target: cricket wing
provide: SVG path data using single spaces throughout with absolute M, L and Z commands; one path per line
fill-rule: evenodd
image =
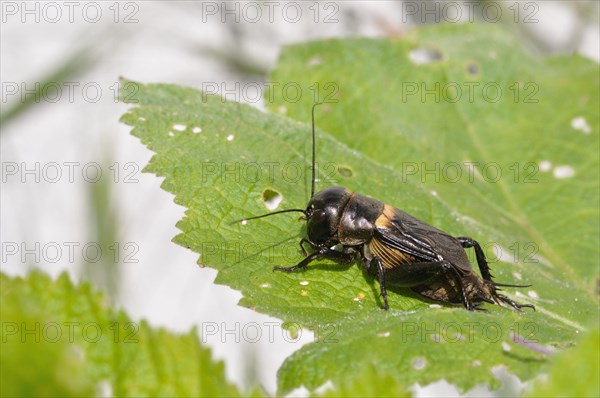
M 386 205 L 382 214 L 377 220 L 374 238 L 391 247 L 414 257 L 419 262 L 434 262 L 445 261 L 465 271 L 471 271 L 472 268 L 464 249 L 457 239 L 434 227 L 421 221 L 398 209 Z

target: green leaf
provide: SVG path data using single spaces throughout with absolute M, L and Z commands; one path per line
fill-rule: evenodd
M 442 26 L 412 31 L 402 40 L 335 40 L 297 45 L 286 48 L 270 80 L 284 86 L 293 82 L 305 94 L 298 102 L 290 102 L 276 91 L 268 106 L 300 121 L 309 121 L 311 104 L 316 100 L 336 99 L 326 112 L 317 112 L 317 124 L 351 147 L 398 172 L 402 181 L 422 183 L 453 211 L 447 216 L 460 218 L 462 226 L 455 227 L 433 217 L 425 218 L 455 235 L 470 235 L 481 242 L 504 252 L 502 259 L 518 257 L 518 267 L 497 263 L 492 265 L 499 281 L 534 284 L 529 299 L 546 318 L 551 318 L 573 330 L 598 320 L 597 297 L 599 230 L 599 139 L 598 64 L 576 56 L 541 59 L 529 55 L 514 37 L 502 30 L 488 25 Z M 432 63 L 420 64 L 411 61 L 411 54 L 424 50 L 434 55 Z M 389 202 L 405 210 L 410 204 L 400 194 Z M 465 388 L 473 384 L 446 373 L 445 377 Z M 571 178 L 557 178 L 561 171 L 575 171 Z M 479 164 L 471 176 L 465 162 Z M 289 362 L 282 369 L 282 373 L 296 370 Z M 578 128 L 576 120 L 585 121 L 588 127 Z M 360 191 L 374 195 L 366 184 Z M 493 90 L 498 88 L 502 94 L 496 99 Z M 527 375 L 511 366 L 522 378 Z M 502 171 L 502 176 L 496 179 L 495 170 Z M 493 361 L 506 363 L 499 355 Z M 554 170 L 542 171 L 549 163 Z M 296 355 L 301 364 L 306 358 Z M 544 326 L 536 319 L 537 328 Z
M 280 193 L 282 200 L 277 209 L 305 208 L 310 192 L 310 112 L 313 96 L 303 95 L 296 104 L 273 97 L 270 107 L 294 117 L 296 121 L 275 113 L 264 113 L 248 106 L 173 85 L 136 85 L 135 95 L 123 99 L 135 105 L 122 119 L 155 154 L 145 170 L 165 178 L 162 187 L 175 195 L 175 202 L 187 208 L 176 242 L 201 254 L 199 264 L 219 270 L 216 281 L 243 292 L 240 304 L 285 320 L 284 327 L 296 333 L 299 325 L 315 331 L 317 341 L 292 354 L 279 371 L 279 388 L 282 394 L 302 385 L 312 390 L 331 380 L 338 388 L 353 381 L 370 365 L 393 377 L 400 385 L 425 384 L 444 378 L 463 389 L 485 382 L 498 386 L 490 370 L 503 365 L 523 379 L 532 379 L 546 360 L 545 355 L 517 341 L 560 346 L 571 344 L 577 333 L 597 318 L 597 304 L 592 282 L 598 270 L 589 260 L 597 258 L 597 201 L 597 158 L 592 153 L 598 142 L 593 84 L 592 65 L 582 59 L 534 60 L 525 55 L 506 34 L 492 29 L 482 49 L 480 27 L 458 27 L 418 31 L 405 39 L 324 41 L 291 47 L 283 52 L 281 64 L 270 79 L 282 87 L 289 83 L 299 84 L 305 94 L 316 81 L 322 89 L 328 81 L 337 81 L 339 103 L 318 107 L 318 190 L 337 183 L 389 203 L 453 235 L 469 235 L 483 242 L 494 242 L 506 251 L 514 244 L 526 251 L 528 241 L 540 248 L 536 256 L 507 264 L 496 260 L 491 263 L 498 282 L 535 284 L 521 293 L 510 287 L 504 293 L 516 300 L 535 304 L 539 312 L 518 311 L 489 305 L 487 313 L 470 313 L 458 307 L 432 305 L 403 288 L 389 292 L 391 311 L 382 312 L 378 283 L 355 266 L 344 267 L 322 260 L 303 272 L 284 274 L 271 272 L 273 265 L 292 265 L 303 259 L 297 242 L 305 234 L 304 223 L 291 213 L 239 224 L 232 221 L 269 212 L 264 199 Z M 404 72 L 414 79 L 452 79 L 452 73 L 468 79 L 488 79 L 506 84 L 520 70 L 524 79 L 545 79 L 539 103 L 546 113 L 544 117 L 508 100 L 495 106 L 482 102 L 452 104 L 404 103 L 398 97 Z M 407 177 L 401 167 L 404 161 L 441 162 L 449 159 L 498 162 L 551 160 L 553 165 L 568 164 L 575 168 L 575 177 L 558 180 L 540 172 L 538 184 L 478 181 L 435 184 L 435 194 L 430 182 Z M 443 61 L 418 67 L 410 63 L 409 52 L 419 46 L 444 48 L 445 42 L 457 54 L 443 52 Z M 555 121 L 538 127 L 539 118 L 549 121 L 548 110 L 562 107 L 557 89 L 577 97 L 562 126 Z M 587 136 L 569 127 L 571 118 L 584 116 L 593 132 Z M 464 70 L 472 58 L 477 62 L 479 75 L 470 78 Z M 497 65 L 488 75 L 488 59 L 492 51 Z M 570 206 L 571 214 L 556 211 L 557 203 Z
M 32 273 L 26 278 L 10 278 L 2 273 L 0 280 L 2 334 L 1 355 L 1 396 L 8 396 L 186 396 L 239 396 L 237 390 L 225 380 L 223 365 L 212 360 L 209 349 L 201 347 L 194 331 L 184 335 L 174 335 L 162 329 L 153 329 L 144 322 L 138 323 L 130 321 L 124 313 L 111 310 L 104 298 L 86 283 L 74 287 L 65 273 L 55 281 L 40 273 Z

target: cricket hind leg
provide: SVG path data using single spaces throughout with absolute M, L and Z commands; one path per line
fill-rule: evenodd
M 506 284 L 495 282 L 493 280 L 494 276 L 492 275 L 484 253 L 479 243 L 475 240 L 471 238 L 467 237 L 456 237 L 464 248 L 473 248 L 475 251 L 477 262 L 483 279 L 490 282 L 495 286 L 512 287 L 529 287 L 532 285 L 526 285 Z
M 416 273 L 419 283 L 423 283 L 423 276 L 427 276 L 426 280 L 428 280 L 433 276 L 429 274 L 434 270 L 439 273 L 440 262 L 404 264 L 395 268 L 385 268 L 379 257 L 374 257 L 370 260 L 364 259 L 364 266 L 368 273 L 378 278 L 380 286 L 380 294 L 384 301 L 384 310 L 388 310 L 389 308 L 386 286 L 387 282 L 398 282 L 406 287 L 417 284 L 411 283 L 406 279 L 409 274 L 414 278 Z M 407 273 L 408 268 L 412 271 Z
M 471 311 L 475 308 L 465 289 L 460 272 L 451 264 L 444 261 L 415 263 L 403 264 L 394 268 L 384 268 L 381 261 L 377 256 L 370 260 L 365 260 L 365 265 L 368 272 L 375 276 L 379 276 L 381 294 L 384 299 L 384 309 L 389 308 L 387 301 L 386 283 L 404 287 L 411 287 L 413 291 L 423 296 L 437 301 L 448 302 L 453 302 L 450 298 L 449 290 L 455 289 L 460 296 L 460 300 L 467 310 Z M 443 278 L 440 287 L 444 287 L 442 295 L 434 290 L 429 293 L 421 287 L 429 287 L 428 283 L 440 278 L 440 274 L 447 278 L 452 278 L 454 285 L 450 283 L 444 283 Z
M 479 295 L 479 298 L 489 303 L 494 303 L 499 304 L 501 301 L 520 311 L 523 307 L 532 308 L 535 312 L 535 306 L 531 304 L 520 304 L 501 294 L 497 293 L 497 287 L 514 287 L 521 288 L 530 287 L 531 285 L 504 284 L 493 281 L 493 275 L 492 275 L 484 253 L 481 247 L 477 241 L 468 237 L 456 237 L 464 248 L 473 248 L 475 251 L 477 262 L 484 282 L 491 284 L 491 294 L 493 301 L 483 295 Z
M 490 268 L 488 264 L 484 253 L 479 243 L 475 240 L 471 238 L 467 237 L 457 237 L 456 239 L 460 242 L 463 248 L 473 248 L 475 252 L 478 265 L 483 279 L 492 282 L 493 276 L 490 271 Z

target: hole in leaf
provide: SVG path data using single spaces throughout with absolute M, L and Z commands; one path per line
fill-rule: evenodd
M 552 163 L 551 162 L 547 160 L 544 160 L 539 163 L 539 167 L 540 171 L 545 172 L 549 171 L 552 167 Z
M 416 370 L 420 370 L 424 368 L 426 364 L 426 362 L 425 358 L 419 357 L 417 358 L 415 358 L 412 363 L 412 367 Z
M 442 54 L 439 50 L 435 49 L 427 48 L 417 48 L 410 51 L 409 55 L 409 59 L 414 63 L 418 65 L 428 64 L 442 60 Z
M 466 67 L 467 73 L 472 76 L 475 76 L 479 74 L 480 68 L 478 64 L 476 62 L 472 61 L 468 63 Z
M 365 293 L 361 292 L 356 296 L 358 297 L 353 298 L 353 301 L 361 301 L 366 297 Z
M 575 118 L 571 120 L 571 127 L 576 130 L 578 130 L 585 134 L 590 134 L 591 132 L 591 128 L 587 122 L 585 118 L 580 116 Z
M 96 390 L 98 394 L 98 395 L 107 397 L 109 396 L 113 396 L 113 387 L 109 381 L 107 380 L 101 380 L 96 386 Z
M 555 167 L 553 173 L 555 178 L 560 179 L 569 178 L 574 176 L 575 175 L 575 171 L 573 167 L 568 165 L 563 165 Z
M 346 166 L 338 166 L 338 172 L 342 178 L 349 178 L 353 176 L 353 172 L 352 169 Z
M 513 277 L 514 275 L 515 279 L 520 280 L 522 280 L 522 276 L 521 273 L 517 272 L 513 272 Z
M 270 189 L 267 189 L 263 191 L 262 195 L 262 199 L 267 209 L 271 210 L 275 210 L 279 205 L 283 199 L 282 195 L 279 193 L 275 191 Z
M 309 67 L 314 67 L 320 65 L 322 62 L 322 58 L 319 56 L 315 56 L 308 60 L 307 65 Z

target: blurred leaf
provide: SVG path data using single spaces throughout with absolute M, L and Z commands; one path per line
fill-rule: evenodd
M 86 187 L 90 214 L 89 231 L 92 241 L 97 242 L 100 250 L 108 255 L 102 256 L 100 262 L 94 261 L 86 263 L 83 268 L 83 275 L 111 299 L 117 299 L 119 294 L 120 266 L 123 256 L 129 252 L 125 249 L 131 246 L 131 242 L 124 243 L 119 237 L 119 218 L 116 212 L 113 199 L 113 184 L 109 179 L 102 179 Z M 104 160 L 103 165 L 117 174 L 120 170 L 115 169 L 120 164 Z M 110 150 L 106 150 L 105 158 L 110 160 Z
M 241 48 L 237 46 L 234 48 L 226 48 L 214 46 L 198 45 L 196 49 L 200 56 L 214 58 L 236 73 L 239 74 L 250 77 L 264 77 L 267 72 L 266 66 L 245 55 Z
M 564 351 L 551 360 L 548 374 L 544 377 L 545 381 L 537 381 L 533 384 L 533 388 L 525 395 L 529 397 L 600 397 L 600 331 L 596 328 L 587 333 L 577 342 L 577 346 Z
M 337 387 L 353 382 L 367 365 L 383 371 L 403 386 L 446 379 L 464 390 L 482 382 L 498 387 L 490 369 L 502 365 L 523 379 L 535 377 L 547 356 L 512 339 L 546 345 L 567 345 L 598 316 L 597 296 L 594 290 L 598 267 L 588 259 L 598 259 L 598 161 L 597 84 L 597 66 L 577 57 L 546 60 L 530 59 L 505 32 L 474 27 L 456 26 L 421 30 L 402 40 L 336 40 L 289 47 L 271 80 L 282 87 L 291 82 L 301 87 L 298 102 L 274 96 L 269 107 L 294 117 L 297 121 L 181 87 L 123 82 L 136 90 L 122 93 L 125 101 L 137 105 L 121 118 L 155 154 L 146 170 L 165 178 L 162 187 L 175 195 L 175 202 L 187 208 L 176 242 L 201 254 L 200 263 L 220 270 L 216 281 L 243 292 L 240 304 L 285 320 L 284 327 L 296 332 L 298 325 L 314 330 L 318 339 L 287 359 L 278 374 L 281 394 L 303 385 L 312 390 L 330 380 Z M 272 265 L 293 265 L 302 258 L 297 241 L 306 231 L 293 213 L 232 225 L 233 220 L 269 212 L 264 196 L 282 195 L 278 209 L 305 207 L 310 193 L 310 110 L 314 100 L 326 100 L 329 93 L 341 102 L 318 108 L 317 125 L 339 139 L 318 131 L 318 189 L 338 183 L 392 204 L 456 236 L 470 235 L 484 243 L 494 243 L 504 251 L 503 260 L 515 257 L 511 265 L 492 260 L 493 271 L 499 282 L 535 284 L 524 294 L 508 288 L 504 293 L 521 302 L 534 302 L 539 312 L 520 312 L 489 305 L 487 313 L 470 313 L 459 307 L 433 306 L 403 288 L 390 293 L 390 312 L 380 311 L 379 285 L 356 266 L 342 267 L 324 261 L 310 266 L 305 272 L 285 274 L 271 272 Z M 433 182 L 412 177 L 402 168 L 406 161 L 432 168 L 452 162 L 496 162 L 504 171 L 517 161 L 520 167 L 547 159 L 556 165 L 570 165 L 576 172 L 572 178 L 557 179 L 548 173 L 525 174 L 514 183 L 510 177 L 491 184 L 484 179 Z M 445 85 L 453 81 L 487 81 L 504 88 L 514 81 L 539 82 L 538 104 L 461 99 L 454 103 L 402 98 L 403 82 Z M 421 47 L 428 49 L 434 63 L 415 65 L 410 60 L 410 50 Z M 584 117 L 594 133 L 585 135 L 569 126 L 574 117 Z M 529 243 L 540 250 L 534 256 L 524 257 Z M 559 113 L 565 97 L 574 99 L 569 109 Z M 538 178 L 537 184 L 522 183 L 526 176 Z
M 26 279 L 0 276 L 2 337 L 1 352 L 1 396 L 238 396 L 237 390 L 226 381 L 222 363 L 214 363 L 208 349 L 201 347 L 194 331 L 184 335 L 175 335 L 161 329 L 150 328 L 146 322 L 131 322 L 124 313 L 111 310 L 104 298 L 86 283 L 74 287 L 65 273 L 55 281 L 40 273 L 32 273 Z
M 95 62 L 95 58 L 92 54 L 93 50 L 91 43 L 74 52 L 69 56 L 57 67 L 38 79 L 27 83 L 23 83 L 28 91 L 26 95 L 21 92 L 23 87 L 18 87 L 18 96 L 15 96 L 11 105 L 6 108 L 9 108 L 0 114 L 0 121 L 3 125 L 7 123 L 35 104 L 44 103 L 50 98 L 56 98 L 60 96 L 56 89 L 68 91 L 62 84 L 74 78 L 90 67 Z
M 357 378 L 344 380 L 343 384 L 334 389 L 328 389 L 321 393 L 314 394 L 317 397 L 350 397 L 395 397 L 399 398 L 404 397 L 411 397 L 412 395 L 408 390 L 398 383 L 397 379 L 392 376 L 385 374 L 379 369 L 375 368 L 372 364 L 363 368 L 360 375 Z

